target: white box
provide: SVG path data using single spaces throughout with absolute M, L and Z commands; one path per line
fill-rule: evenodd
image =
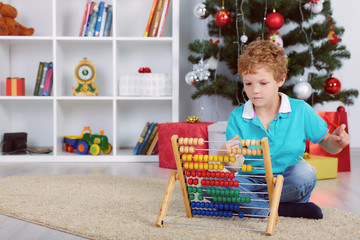
M 208 128 L 208 137 L 210 142 L 209 143 L 209 149 L 214 149 L 216 150 L 211 150 L 209 151 L 209 155 L 216 155 L 217 153 L 217 149 L 221 149 L 219 148 L 226 142 L 226 138 L 225 134 L 227 126 L 227 121 L 220 121 L 213 124 L 209 125 L 208 124 L 207 130 Z
M 163 73 L 136 73 L 134 74 L 119 74 L 118 79 L 119 77 L 119 96 L 171 96 L 172 92 L 172 75 Z

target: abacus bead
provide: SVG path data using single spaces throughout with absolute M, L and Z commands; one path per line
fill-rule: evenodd
M 204 188 L 201 187 L 197 188 L 197 192 L 200 193 L 204 192 L 203 191 L 203 189 Z
M 193 183 L 193 179 L 191 178 L 190 177 L 187 181 L 189 185 L 192 185 Z
M 237 154 L 237 148 L 232 148 L 232 154 L 235 154 L 233 155 Z
M 194 161 L 198 161 L 198 157 L 199 157 L 196 153 L 193 158 Z
M 193 145 L 193 138 L 189 138 L 188 140 L 188 144 L 191 145 Z
M 218 170 L 219 168 L 219 164 L 214 164 L 214 170 Z
M 205 155 L 199 155 L 199 161 L 201 161 L 202 163 L 204 156 Z
M 240 140 L 240 144 L 243 148 L 245 145 L 245 140 L 243 139 Z
M 194 185 L 198 185 L 199 181 L 197 178 L 195 178 L 193 183 Z
M 196 207 L 196 202 L 191 202 L 191 206 L 192 208 Z M 194 211 L 194 210 L 193 209 L 193 211 Z
M 183 143 L 185 144 L 183 145 L 188 145 L 188 141 L 189 139 L 188 138 L 184 138 Z
M 252 139 L 254 140 L 251 140 L 250 144 L 253 146 L 257 145 L 256 144 L 256 140 Z
M 241 169 L 242 169 L 243 172 L 246 172 L 247 167 L 246 164 L 243 164 Z
M 216 172 L 211 172 L 211 178 L 215 178 L 216 176 Z
M 201 215 L 201 210 L 199 209 L 196 210 L 197 214 L 197 215 Z
M 242 149 L 240 148 L 237 149 L 237 154 L 241 155 L 242 153 Z
M 229 177 L 231 179 L 233 179 L 235 176 L 234 172 L 230 172 Z
M 236 157 L 235 156 L 231 156 L 230 158 L 230 162 L 235 163 L 236 161 Z
M 257 154 L 257 150 L 256 149 L 252 149 L 252 155 L 256 155 Z
M 262 149 L 258 148 L 260 149 L 257 149 L 257 155 L 262 155 Z
M 256 140 L 256 144 L 254 145 L 258 146 L 261 146 L 261 141 L 260 140 Z
M 214 155 L 214 162 L 218 162 L 219 158 L 219 156 L 218 155 Z
M 194 163 L 194 169 L 199 169 L 199 163 L 195 162 L 197 163 Z
M 204 179 L 201 180 L 201 185 L 204 186 L 206 185 L 206 180 Z
M 227 152 L 230 156 L 232 154 L 232 150 L 233 149 L 229 148 L 228 147 Z
M 191 175 L 192 177 L 196 177 L 196 171 L 191 171 Z
M 195 209 L 192 210 L 192 215 L 197 215 L 197 210 Z
M 184 162 L 184 167 L 185 169 L 189 169 L 189 163 L 187 161 L 185 164 Z
M 250 172 L 252 171 L 252 165 L 247 165 L 247 171 Z
M 209 208 L 210 207 L 210 203 L 208 202 L 205 203 L 205 208 Z
M 209 178 L 210 178 L 212 173 L 208 171 L 206 174 L 206 177 Z
M 189 164 L 189 169 L 194 169 L 194 165 L 191 161 Z
M 224 165 L 223 164 L 219 164 L 219 165 L 218 169 L 222 171 L 223 169 L 224 171 Z
M 244 218 L 244 213 L 243 212 L 239 212 L 238 215 L 239 218 Z
M 189 148 L 190 147 L 187 146 L 183 147 L 185 153 L 189 153 Z
M 198 145 L 198 138 L 194 138 L 192 144 L 193 145 Z
M 229 156 L 227 155 L 224 156 L 224 161 L 225 163 L 229 162 Z
M 201 194 L 198 195 L 198 200 L 202 201 L 203 199 L 203 195 Z
M 250 146 L 251 140 L 250 139 L 246 139 L 245 144 L 248 148 Z
M 243 148 L 242 151 L 242 155 L 247 155 L 247 148 Z
M 189 146 L 189 151 L 190 153 L 194 153 L 195 151 L 195 149 L 192 145 L 190 148 Z
M 213 170 L 214 168 L 214 164 L 209 164 L 209 170 Z
M 220 178 L 220 172 L 216 172 L 216 176 L 214 177 L 219 178 Z
M 220 174 L 220 178 L 224 178 L 225 174 L 226 173 L 222 172 Z
M 203 138 L 199 138 L 198 141 L 198 145 L 203 145 L 204 143 L 204 139 Z
M 213 155 L 209 155 L 209 162 L 212 162 L 214 158 L 214 156 Z
M 194 200 L 195 197 L 194 194 L 189 194 L 189 198 L 190 200 Z
M 225 172 L 227 173 L 224 173 L 225 178 L 227 178 L 228 179 L 230 174 L 228 173 L 230 172 Z
M 181 154 L 182 153 L 184 152 L 184 146 L 180 146 L 179 150 Z
M 183 138 L 179 138 L 178 141 L 179 144 L 182 145 L 183 145 L 183 141 L 184 139 Z
M 203 161 L 206 162 L 208 162 L 209 158 L 209 155 L 204 155 Z
M 239 185 L 239 183 L 236 179 L 234 182 L 234 187 L 238 187 Z
M 190 186 L 187 188 L 187 190 L 190 194 L 191 193 L 193 188 Z
M 229 187 L 233 187 L 233 181 L 229 181 Z
M 251 155 L 252 153 L 252 149 L 248 148 L 247 151 L 247 155 Z
M 187 157 L 186 153 L 185 155 L 184 153 L 181 157 L 182 160 L 185 161 L 186 161 Z
M 202 170 L 204 169 L 204 163 L 199 163 L 199 169 Z
M 251 202 L 251 198 L 250 197 L 246 197 L 246 203 L 250 203 Z
M 187 156 L 187 161 L 191 161 L 192 160 L 192 156 L 193 155 L 189 154 Z
M 219 162 L 223 162 L 224 160 L 224 156 L 220 155 L 218 157 Z

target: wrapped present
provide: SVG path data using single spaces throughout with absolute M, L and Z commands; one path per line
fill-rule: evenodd
M 6 81 L 6 96 L 25 96 L 25 79 L 23 78 L 7 78 Z
M 338 163 L 338 159 L 335 157 L 329 157 L 313 155 L 308 155 L 310 156 L 304 160 L 309 163 L 315 169 L 317 178 L 319 180 L 324 179 L 328 179 L 337 178 Z
M 171 143 L 171 135 L 178 135 L 178 137 L 198 138 L 202 138 L 207 141 L 208 135 L 207 126 L 214 122 L 197 122 L 193 123 L 187 122 L 178 122 L 174 123 L 158 123 L 158 139 L 159 167 L 166 168 L 176 169 L 176 165 Z M 195 149 L 208 149 L 208 144 L 206 141 L 203 145 L 199 146 L 195 146 Z M 202 151 L 198 150 L 193 154 L 208 154 L 208 150 Z
M 344 148 L 341 152 L 335 155 L 330 154 L 321 148 L 319 144 L 314 144 L 310 142 L 308 142 L 308 151 L 310 155 L 317 155 L 321 156 L 334 157 L 338 159 L 338 172 L 350 171 L 351 170 L 350 159 L 350 149 L 349 145 Z M 326 122 L 328 126 L 329 130 L 331 134 L 336 128 L 342 124 L 346 124 L 346 126 L 347 126 L 345 130 L 348 134 L 347 113 L 344 111 L 317 111 L 317 114 L 323 118 Z

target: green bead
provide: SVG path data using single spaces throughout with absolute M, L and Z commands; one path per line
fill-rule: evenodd
M 212 193 L 211 191 L 212 195 L 216 195 L 216 190 L 214 189 L 212 189 Z
M 220 192 L 220 195 L 223 196 L 225 195 L 225 190 L 222 189 Z
M 232 201 L 231 197 L 227 197 L 227 201 L 225 202 L 231 203 L 231 199 Z
M 189 198 L 190 200 L 194 200 L 195 198 L 194 194 L 189 194 Z
M 232 203 L 236 203 L 236 197 L 232 197 L 231 201 Z
M 211 192 L 211 188 L 207 188 L 206 191 L 207 194 L 210 195 L 212 191 Z
M 191 193 L 193 188 L 190 186 L 188 188 L 188 192 Z
M 216 195 L 220 195 L 220 189 L 216 189 Z
M 241 197 L 241 203 L 245 203 L 246 202 L 246 198 L 245 197 Z
M 217 202 L 218 200 L 216 196 L 214 196 L 213 199 L 214 202 Z
M 237 188 L 234 192 L 235 197 L 236 196 L 239 196 L 239 190 Z
M 251 198 L 250 197 L 246 197 L 246 203 L 250 203 L 251 202 Z
M 222 197 L 222 202 L 226 202 L 227 197 L 226 199 L 226 197 Z
M 232 188 L 229 192 L 230 197 L 231 196 L 234 196 L 234 190 Z
M 240 197 L 236 197 L 236 203 L 240 203 L 241 202 L 241 198 Z
M 198 200 L 202 201 L 203 199 L 203 195 L 201 194 L 198 195 Z
M 203 191 L 202 187 L 199 187 L 197 190 L 198 193 L 202 193 Z

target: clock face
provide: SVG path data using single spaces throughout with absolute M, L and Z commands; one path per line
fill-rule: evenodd
M 91 66 L 87 65 L 81 65 L 78 69 L 78 73 L 77 71 L 78 76 L 80 79 L 85 81 L 89 80 L 93 77 L 94 73 L 93 68 L 92 70 Z

